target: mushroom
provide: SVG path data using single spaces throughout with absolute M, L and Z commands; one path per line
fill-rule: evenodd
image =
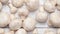
M 11 21 L 9 25 L 9 27 L 10 29 L 15 31 L 16 30 L 20 29 L 22 26 L 22 21 L 19 19 L 15 19 Z
M 30 31 L 34 30 L 36 23 L 35 19 L 34 19 L 30 17 L 29 17 L 25 19 L 23 23 L 23 27 L 26 31 Z
M 44 3 L 44 8 L 47 12 L 51 13 L 55 11 L 55 4 L 54 4 L 48 0 Z
M 27 6 L 24 6 L 18 9 L 18 14 L 21 18 L 23 20 L 28 16 L 29 12 L 27 8 L 25 7 Z
M 50 23 L 50 26 L 55 27 L 60 27 L 60 13 L 59 12 L 55 12 L 51 14 L 50 14 L 48 22 L 48 26 Z
M 4 12 L 0 12 L 0 27 L 4 27 L 8 25 L 10 22 L 10 18 L 9 14 L 8 14 Z
M 27 33 L 24 29 L 21 29 L 17 30 L 15 34 L 27 34 Z
M 48 15 L 46 11 L 45 13 L 43 6 L 40 6 L 39 12 L 36 13 L 36 19 L 38 22 L 42 22 L 43 23 L 47 21 L 48 17 Z
M 13 6 L 17 7 L 17 8 L 22 6 L 24 2 L 24 0 L 11 0 L 13 5 Z
M 37 9 L 38 9 L 39 5 L 39 0 L 25 0 L 25 3 L 28 9 L 28 10 L 33 11 Z

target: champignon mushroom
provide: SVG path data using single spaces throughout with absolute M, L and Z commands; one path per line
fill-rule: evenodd
M 23 27 L 26 31 L 30 31 L 34 30 L 36 23 L 35 19 L 34 19 L 30 17 L 29 17 L 25 19 L 23 23 Z
M 43 6 L 40 6 L 39 12 L 36 13 L 36 19 L 38 22 L 42 22 L 42 23 L 47 21 L 48 15 L 48 13 L 44 11 L 44 10 Z
M 47 12 L 51 13 L 55 11 L 55 4 L 54 4 L 48 0 L 44 3 L 44 8 Z
M 28 9 L 28 10 L 33 11 L 37 9 L 38 9 L 39 5 L 39 0 L 25 0 L 25 3 Z
M 48 22 L 48 26 L 50 23 L 50 26 L 55 27 L 60 27 L 60 13 L 59 12 L 55 12 L 51 14 L 50 14 Z
M 10 18 L 9 14 L 8 14 L 4 12 L 0 12 L 0 27 L 4 27 L 8 25 L 10 22 Z
M 11 21 L 9 25 L 9 27 L 10 29 L 15 31 L 16 30 L 20 29 L 22 26 L 22 21 L 19 19 L 15 19 Z

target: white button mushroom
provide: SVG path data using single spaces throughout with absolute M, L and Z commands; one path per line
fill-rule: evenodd
M 17 8 L 15 7 L 11 4 L 9 4 L 10 10 L 12 14 L 15 14 L 17 12 Z
M 38 22 L 42 22 L 42 23 L 47 21 L 48 16 L 47 12 L 44 11 L 43 6 L 41 6 L 39 10 L 39 13 L 38 11 L 36 15 L 36 19 Z
M 4 27 L 8 25 L 10 22 L 10 17 L 7 13 L 1 12 L 0 15 L 0 27 Z
M 44 34 L 56 34 L 56 32 L 52 31 L 54 30 L 48 29 L 44 31 Z
M 33 11 L 37 9 L 38 9 L 39 5 L 39 0 L 25 0 L 25 3 L 28 9 L 28 10 Z
M 55 11 L 55 4 L 54 4 L 47 0 L 44 4 L 44 8 L 47 12 L 51 13 Z
M 38 29 L 33 29 L 35 30 L 31 33 L 34 34 L 38 34 Z
M 13 19 L 9 25 L 9 28 L 12 30 L 17 30 L 21 28 L 22 26 L 22 21 L 19 19 L 15 19 L 14 21 Z
M 8 3 L 9 0 L 0 0 L 1 3 L 4 4 Z
M 24 2 L 24 0 L 11 0 L 13 5 L 13 6 L 17 7 L 17 8 L 22 6 Z
M 2 28 L 0 28 L 0 34 L 4 34 L 4 29 Z
M 35 27 L 36 23 L 35 19 L 34 19 L 30 17 L 29 17 L 25 19 L 23 23 L 23 28 L 27 31 L 32 31 Z
M 23 6 L 24 7 L 19 8 L 18 11 L 18 15 L 21 16 L 28 16 L 29 12 L 27 8 Z
M 4 33 L 7 34 L 14 34 L 14 31 L 9 31 L 11 32 Z
M 24 29 L 21 29 L 17 30 L 15 34 L 27 34 L 27 33 Z
M 0 11 L 2 8 L 2 3 L 0 1 Z
M 51 14 L 50 13 L 48 24 L 49 22 L 48 26 L 50 23 L 51 26 L 56 27 L 60 27 L 60 13 L 59 12 L 55 12 Z

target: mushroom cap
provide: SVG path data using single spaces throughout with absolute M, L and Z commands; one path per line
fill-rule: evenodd
M 9 28 L 12 30 L 17 30 L 21 28 L 22 26 L 22 21 L 19 19 L 15 19 L 11 21 L 9 25 Z
M 34 30 L 36 23 L 35 19 L 34 19 L 30 17 L 29 17 L 25 19 L 23 23 L 23 27 L 26 31 L 30 31 Z
M 39 0 L 25 0 L 25 3 L 28 9 L 28 10 L 33 11 L 37 9 L 38 9 L 39 5 Z
M 0 27 L 4 27 L 8 25 L 10 22 L 10 17 L 7 13 L 1 12 L 0 15 Z
M 49 23 L 54 27 L 60 27 L 60 13 L 59 12 L 55 12 L 55 13 L 50 14 L 49 18 L 49 22 L 48 23 Z M 50 24 L 48 24 L 48 25 L 49 25 Z

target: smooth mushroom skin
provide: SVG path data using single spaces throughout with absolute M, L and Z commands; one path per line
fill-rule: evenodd
M 13 6 L 17 7 L 17 8 L 22 6 L 24 2 L 24 0 L 11 0 L 13 5 Z
M 44 31 L 44 34 L 55 34 L 57 33 L 49 29 L 48 29 Z
M 0 0 L 1 3 L 3 4 L 7 4 L 9 0 Z
M 17 8 L 15 7 L 11 4 L 9 4 L 10 10 L 12 14 L 15 14 L 17 12 Z
M 33 11 L 38 9 L 39 5 L 39 0 L 25 0 L 25 3 L 28 9 L 28 10 Z
M 0 1 L 0 11 L 2 8 L 2 3 Z
M 50 14 L 48 23 L 49 23 L 53 26 L 51 27 L 60 27 L 60 13 L 59 12 L 55 12 L 51 14 Z M 48 24 L 48 25 L 49 25 L 50 24 Z
M 32 33 L 33 34 L 38 34 L 38 29 L 34 29 Z
M 10 29 L 15 31 L 16 30 L 20 29 L 22 26 L 22 21 L 19 19 L 14 19 L 16 20 L 12 20 L 9 25 L 9 27 Z
M 10 31 L 8 32 L 4 34 L 14 34 L 14 31 Z
M 2 28 L 0 28 L 0 34 L 4 34 L 4 29 Z
M 24 7 L 19 8 L 18 11 L 18 15 L 21 16 L 26 16 L 24 17 L 28 16 L 29 12 L 27 8 L 23 6 Z
M 16 19 L 16 18 L 15 14 L 10 14 L 10 19 L 11 21 L 15 19 Z
M 36 19 L 38 22 L 42 22 L 43 23 L 47 21 L 48 17 L 48 13 L 46 12 L 45 11 L 43 7 L 44 6 L 40 6 L 39 12 L 36 13 Z
M 44 4 L 44 8 L 47 12 L 51 13 L 55 11 L 55 4 L 51 3 L 50 1 L 46 1 Z
M 8 25 L 10 22 L 10 18 L 9 14 L 8 14 L 4 12 L 0 12 L 0 27 L 4 27 Z
M 21 29 L 17 30 L 15 34 L 27 34 L 27 33 L 24 29 Z
M 31 18 L 32 17 L 28 17 L 24 20 L 23 24 L 23 28 L 27 31 L 30 31 L 34 30 L 36 23 L 35 19 Z

